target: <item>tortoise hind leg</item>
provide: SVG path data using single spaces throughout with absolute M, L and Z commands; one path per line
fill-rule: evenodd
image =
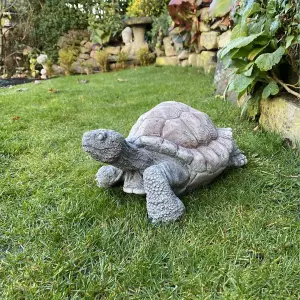
M 184 204 L 181 201 L 175 194 L 170 186 L 173 186 L 179 185 L 185 182 L 188 178 L 188 176 L 184 169 L 179 168 L 175 166 L 175 170 L 173 165 L 168 165 L 168 163 L 160 163 L 162 164 L 155 165 L 148 167 L 143 173 L 145 193 L 146 191 L 147 207 L 148 216 L 151 220 L 153 224 L 154 223 L 161 221 L 163 222 L 174 221 L 180 218 L 183 214 L 185 210 Z
M 247 159 L 243 152 L 238 148 L 234 140 L 233 142 L 233 150 L 230 155 L 229 160 L 229 162 L 228 166 L 237 167 L 241 167 L 247 164 Z

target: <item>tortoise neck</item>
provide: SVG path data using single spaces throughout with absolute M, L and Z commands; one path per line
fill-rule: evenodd
M 137 171 L 138 170 L 144 170 L 148 167 L 153 164 L 153 160 L 150 155 L 148 151 L 142 148 L 138 148 L 134 145 L 125 141 L 124 142 L 122 148 L 121 154 L 114 164 L 113 165 L 123 170 Z

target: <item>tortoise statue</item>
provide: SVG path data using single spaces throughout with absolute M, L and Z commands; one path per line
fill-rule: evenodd
M 112 130 L 102 129 L 94 130 L 84 133 L 82 142 L 83 150 L 90 154 L 95 160 L 110 164 L 100 168 L 96 176 L 99 187 L 110 187 L 124 182 L 123 191 L 129 193 L 146 194 L 148 216 L 152 222 L 164 222 L 177 220 L 183 215 L 185 208 L 178 195 L 202 185 L 206 185 L 219 175 L 226 167 L 241 167 L 247 163 L 246 157 L 237 146 L 232 137 L 232 128 L 216 128 L 208 115 L 180 102 L 168 101 L 159 104 L 141 116 L 133 126 L 127 138 Z

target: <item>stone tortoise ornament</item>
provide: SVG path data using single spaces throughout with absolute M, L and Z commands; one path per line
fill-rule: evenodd
M 173 101 L 168 101 L 159 104 L 141 116 L 133 126 L 127 138 L 112 130 L 102 129 L 94 130 L 84 133 L 82 142 L 83 150 L 90 154 L 95 160 L 110 164 L 100 168 L 96 176 L 99 187 L 110 187 L 124 182 L 123 191 L 129 193 L 146 194 L 148 216 L 152 222 L 164 222 L 177 220 L 182 216 L 185 210 L 184 205 L 177 196 L 185 192 L 209 183 L 228 167 L 241 167 L 247 163 L 246 157 L 237 146 L 232 137 L 232 128 L 216 128 L 208 115 L 185 104 Z

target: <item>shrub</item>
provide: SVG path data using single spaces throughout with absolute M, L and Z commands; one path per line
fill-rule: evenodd
M 103 72 L 107 72 L 108 68 L 108 59 L 109 55 L 106 51 L 102 50 L 101 50 L 97 52 L 96 53 L 95 58 L 99 66 L 102 71 Z
M 166 1 L 156 0 L 133 0 L 127 9 L 127 16 L 131 17 L 152 16 L 159 16 L 163 11 L 166 6 Z
M 60 66 L 64 69 L 66 75 L 70 75 L 72 72 L 71 67 L 72 65 L 75 61 L 77 57 L 77 53 L 71 48 L 63 48 L 58 51 L 59 58 L 59 62 Z
M 270 96 L 275 95 L 283 88 L 290 93 L 300 98 L 300 94 L 296 91 L 299 89 L 299 81 L 293 85 L 288 84 L 284 82 L 286 78 L 282 74 L 282 70 L 289 64 L 294 70 L 299 72 L 299 50 L 300 46 L 299 29 L 300 14 L 298 13 L 300 4 L 294 0 L 256 0 L 254 1 L 246 1 L 237 11 L 235 15 L 235 26 L 232 31 L 231 42 L 224 48 L 220 51 L 219 56 L 227 67 L 232 67 L 234 72 L 229 82 L 229 90 L 233 90 L 237 92 L 240 99 L 245 93 L 249 93 L 250 97 L 244 108 L 248 105 Z
M 137 51 L 137 55 L 139 62 L 142 66 L 146 66 L 150 65 L 151 61 L 151 54 L 148 49 L 147 47 L 142 47 Z
M 128 54 L 124 52 L 120 52 L 118 55 L 118 56 L 117 60 L 121 68 L 124 69 L 125 67 L 125 63 L 128 59 Z

